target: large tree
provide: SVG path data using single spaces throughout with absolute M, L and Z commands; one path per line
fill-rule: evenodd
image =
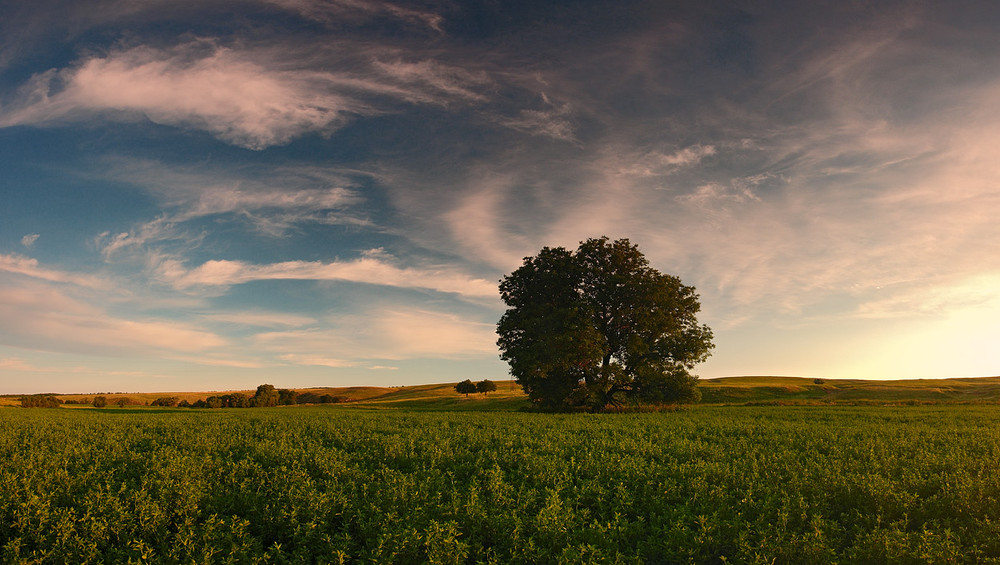
M 548 408 L 586 406 L 595 409 L 629 400 L 680 402 L 698 400 L 697 377 L 689 373 L 696 364 L 708 358 L 713 347 L 711 330 L 695 318 L 701 307 L 694 288 L 682 284 L 679 278 L 654 270 L 637 247 L 625 239 L 612 241 L 605 237 L 583 241 L 574 253 L 562 247 L 542 249 L 535 257 L 525 257 L 523 265 L 501 281 L 500 294 L 508 308 L 498 324 L 501 358 L 510 363 L 511 373 L 535 403 Z

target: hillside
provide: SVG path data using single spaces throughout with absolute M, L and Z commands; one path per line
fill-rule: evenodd
M 958 404 L 1000 403 L 1000 377 L 901 380 L 891 381 L 810 378 L 769 376 L 765 377 L 729 377 L 701 380 L 702 404 L 858 404 L 952 403 Z M 301 393 L 309 392 L 337 397 L 341 402 L 333 406 L 349 406 L 373 409 L 444 410 L 518 410 L 528 406 L 526 397 L 514 381 L 497 381 L 498 390 L 487 395 L 473 394 L 467 398 L 455 392 L 453 383 L 392 387 L 357 386 L 353 387 L 324 387 L 295 389 Z M 124 395 L 137 404 L 147 404 L 160 397 L 171 396 L 192 402 L 211 396 L 239 391 L 252 396 L 253 390 L 238 391 L 105 394 L 111 404 Z M 93 398 L 94 394 L 58 394 L 62 401 L 77 402 Z M 18 405 L 18 396 L 0 397 L 0 405 Z M 84 404 L 65 404 L 67 408 L 88 406 Z
M 895 380 L 891 381 L 837 379 L 819 379 L 795 377 L 728 377 L 702 380 L 699 384 L 702 395 L 702 403 L 713 404 L 732 404 L 766 402 L 797 403 L 809 404 L 818 403 L 856 404 L 877 403 L 935 402 L 944 403 L 994 403 L 1000 401 L 1000 377 Z

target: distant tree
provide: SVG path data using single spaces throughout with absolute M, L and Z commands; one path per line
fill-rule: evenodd
M 223 408 L 248 408 L 252 406 L 252 398 L 243 393 L 235 392 L 233 393 L 227 394 L 220 397 Z
M 317 393 L 311 392 L 306 392 L 302 393 L 299 393 L 296 398 L 296 404 L 316 404 L 320 403 L 320 397 Z
M 348 398 L 341 396 L 325 394 L 319 397 L 319 402 L 324 404 L 333 403 L 339 403 L 346 402 Z
M 625 238 L 613 242 L 604 237 L 583 241 L 575 252 L 562 248 L 543 248 L 536 256 L 525 258 L 523 265 L 501 281 L 499 294 L 508 307 L 498 324 L 501 358 L 509 363 L 512 374 L 534 403 L 547 408 L 589 407 L 594 410 L 626 400 L 670 401 L 698 401 L 697 377 L 690 374 L 692 367 L 708 358 L 713 347 L 711 330 L 695 319 L 701 305 L 693 287 L 683 285 L 678 278 L 652 269 L 644 255 Z
M 190 402 L 186 399 L 182 399 L 177 403 L 177 407 L 187 408 L 192 406 Z
M 256 392 L 251 400 L 251 406 L 256 407 L 272 407 L 278 405 L 280 399 L 280 395 L 273 385 L 269 384 L 263 384 L 258 386 Z
M 119 398 L 114 401 L 116 402 L 114 402 L 117 406 L 122 407 L 129 405 L 133 402 L 132 401 L 131 399 L 127 397 L 119 397 Z
M 208 397 L 205 401 L 205 407 L 213 409 L 222 408 L 224 404 L 222 396 L 217 396 L 213 395 Z
M 296 404 L 297 397 L 298 395 L 297 391 L 289 389 L 279 389 L 278 392 L 279 397 L 278 401 L 279 405 L 292 405 Z
M 825 384 L 826 381 L 824 379 L 820 378 L 815 378 L 813 381 L 814 384 L 820 385 Z
M 21 406 L 27 408 L 56 408 L 60 406 L 61 402 L 55 395 L 39 394 L 37 395 L 32 395 L 22 396 L 20 399 Z
M 92 405 L 96 408 L 104 408 L 108 403 L 106 396 L 95 396 Z
M 487 396 L 489 392 L 497 391 L 497 387 L 496 383 L 488 379 L 484 379 L 476 384 L 476 391 Z
M 209 407 L 205 399 L 199 399 L 192 403 L 191 406 L 193 408 L 205 408 Z
M 476 393 L 478 389 L 475 383 L 469 379 L 467 379 L 458 383 L 454 387 L 457 392 L 461 394 L 465 394 L 466 398 L 472 393 Z
M 151 402 L 150 406 L 172 407 L 176 406 L 180 400 L 176 397 L 160 397 Z

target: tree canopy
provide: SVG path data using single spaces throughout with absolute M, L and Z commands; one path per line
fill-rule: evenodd
M 456 384 L 454 388 L 460 394 L 465 394 L 467 398 L 468 395 L 477 392 L 477 387 L 475 383 L 469 379 L 467 379 Z
M 488 379 L 484 379 L 476 384 L 476 391 L 487 396 L 489 392 L 493 392 L 497 390 L 497 386 L 496 383 Z
M 512 375 L 536 404 L 550 409 L 583 406 L 595 409 L 629 400 L 681 402 L 698 400 L 697 377 L 689 373 L 694 366 L 708 358 L 713 347 L 711 330 L 695 318 L 701 307 L 694 288 L 649 266 L 648 260 L 628 239 L 610 240 L 606 237 L 584 240 L 574 253 L 562 247 L 544 248 L 535 256 L 525 258 L 522 266 L 501 281 L 499 294 L 508 307 L 497 326 L 502 359 L 509 363 Z
M 258 386 L 254 395 L 251 399 L 251 406 L 256 407 L 271 407 L 279 405 L 280 394 L 272 384 L 262 384 Z

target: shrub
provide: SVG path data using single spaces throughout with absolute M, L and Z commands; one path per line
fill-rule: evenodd
M 95 396 L 93 400 L 92 405 L 96 408 L 102 408 L 107 406 L 108 402 L 106 396 Z

